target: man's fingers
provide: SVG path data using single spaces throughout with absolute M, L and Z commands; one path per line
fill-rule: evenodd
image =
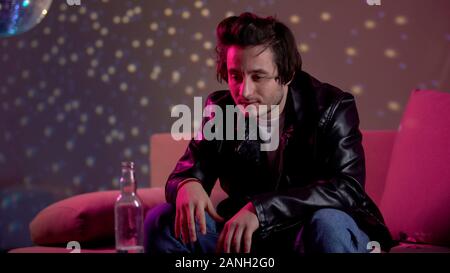
M 187 222 L 187 218 L 184 210 L 179 210 L 181 211 L 179 220 L 180 222 L 180 227 L 183 244 L 184 242 L 185 244 L 189 242 L 189 234 L 187 226 L 188 226 Z
M 253 232 L 251 232 L 247 227 L 244 232 L 243 239 L 244 249 L 244 253 L 250 253 L 252 241 L 252 238 Z
M 197 206 L 196 211 L 196 217 L 198 221 L 198 223 L 200 227 L 200 232 L 205 235 L 206 233 L 206 222 L 204 208 L 200 207 L 202 206 Z
M 223 244 L 223 249 L 224 253 L 230 253 L 231 242 L 234 236 L 235 231 L 236 227 L 235 224 L 230 224 L 226 235 L 225 236 Z
M 226 229 L 227 228 L 226 225 L 220 234 L 217 242 L 216 248 L 216 252 L 218 253 L 222 253 L 223 251 L 223 243 L 226 232 L 227 234 Z
M 207 205 L 206 210 L 213 219 L 217 222 L 222 222 L 225 220 L 219 215 L 218 215 L 211 201 L 212 200 L 209 200 Z
M 239 227 L 235 230 L 233 238 L 231 242 L 231 251 L 235 253 L 240 253 L 242 248 L 241 249 L 242 236 L 243 232 L 243 228 Z
M 189 207 L 187 210 L 188 210 L 186 213 L 188 218 L 187 219 L 188 228 L 189 236 L 190 236 L 189 238 L 191 242 L 195 242 L 196 240 L 195 220 L 194 217 L 194 208 Z

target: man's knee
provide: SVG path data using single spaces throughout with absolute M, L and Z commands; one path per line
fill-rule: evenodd
M 201 253 L 212 253 L 214 252 L 218 236 L 216 229 L 214 220 L 206 213 L 205 214 L 208 234 L 204 235 L 199 232 L 200 228 L 198 224 L 196 225 L 197 239 L 196 244 L 183 244 L 181 240 L 174 235 L 175 207 L 171 204 L 166 203 L 156 206 L 147 213 L 144 225 L 145 227 L 145 242 L 144 247 L 146 252 L 151 254 L 164 253 L 187 253 L 195 251 L 199 251 Z
M 340 232 L 343 230 L 352 229 L 356 227 L 356 223 L 354 221 L 352 217 L 343 211 L 335 209 L 329 208 L 320 209 L 315 212 L 311 217 L 310 224 L 315 230 L 322 231 L 329 233 L 335 233 Z
M 163 228 L 169 224 L 174 217 L 175 213 L 175 210 L 173 205 L 169 203 L 165 203 L 158 205 L 148 211 L 146 216 L 145 219 L 144 225 L 147 232 L 153 232 L 159 229 Z
M 173 228 L 175 213 L 175 209 L 173 205 L 168 203 L 164 203 L 156 206 L 148 211 L 144 223 L 144 228 L 145 232 L 144 245 L 147 252 L 156 247 L 158 247 L 160 241 L 162 241 L 171 234 L 171 229 Z
M 301 240 L 303 240 L 305 251 L 324 252 L 356 252 L 363 251 L 368 238 L 364 232 L 360 230 L 353 218 L 348 214 L 343 211 L 335 209 L 327 208 L 318 210 L 313 214 L 309 222 L 305 224 Z

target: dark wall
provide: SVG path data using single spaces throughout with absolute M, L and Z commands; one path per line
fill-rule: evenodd
M 364 0 L 271 0 L 249 1 L 224 0 L 216 1 L 81 0 L 81 6 L 69 6 L 63 1 L 54 0 L 45 19 L 33 29 L 21 35 L 0 39 L 0 248 L 31 244 L 28 237 L 28 222 L 39 210 L 54 201 L 79 193 L 117 188 L 121 161 L 132 160 L 136 162 L 140 186 L 148 186 L 150 166 L 148 162 L 150 134 L 169 131 L 174 120 L 170 115 L 170 108 L 178 103 L 192 105 L 194 96 L 205 96 L 213 90 L 227 87 L 216 82 L 214 65 L 215 27 L 219 21 L 230 14 L 252 11 L 264 15 L 275 15 L 293 29 L 302 55 L 305 70 L 319 79 L 352 93 L 356 96 L 363 129 L 396 129 L 412 89 L 436 89 L 450 92 L 450 2 L 446 0 L 381 0 L 381 6 L 368 6 Z

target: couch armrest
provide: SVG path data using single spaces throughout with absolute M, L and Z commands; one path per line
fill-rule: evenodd
M 45 245 L 66 244 L 70 241 L 89 242 L 104 242 L 113 241 L 114 237 L 114 207 L 115 201 L 119 194 L 119 191 L 105 191 L 103 192 L 95 192 L 82 194 L 71 197 L 52 204 L 39 212 L 29 225 L 31 236 L 33 243 L 40 245 Z M 146 188 L 144 189 L 138 189 L 138 194 L 142 200 L 144 205 L 144 212 L 148 211 L 152 207 L 165 201 L 164 192 L 164 188 Z

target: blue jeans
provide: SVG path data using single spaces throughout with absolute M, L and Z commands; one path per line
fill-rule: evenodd
M 251 253 L 262 254 L 289 253 L 293 254 L 310 253 L 365 253 L 369 251 L 366 248 L 369 238 L 357 225 L 349 215 L 342 211 L 329 208 L 317 210 L 307 222 L 302 226 L 275 233 L 267 238 L 263 239 L 253 235 Z M 173 205 L 166 203 L 157 206 L 149 211 L 145 220 L 145 252 L 152 254 L 171 253 L 215 253 L 216 245 L 218 238 L 223 227 L 223 223 L 217 223 L 205 212 L 206 217 L 207 233 L 204 235 L 199 232 L 198 226 L 196 227 L 197 235 L 197 241 L 193 243 L 184 244 L 180 239 L 175 237 L 174 232 L 175 209 Z

